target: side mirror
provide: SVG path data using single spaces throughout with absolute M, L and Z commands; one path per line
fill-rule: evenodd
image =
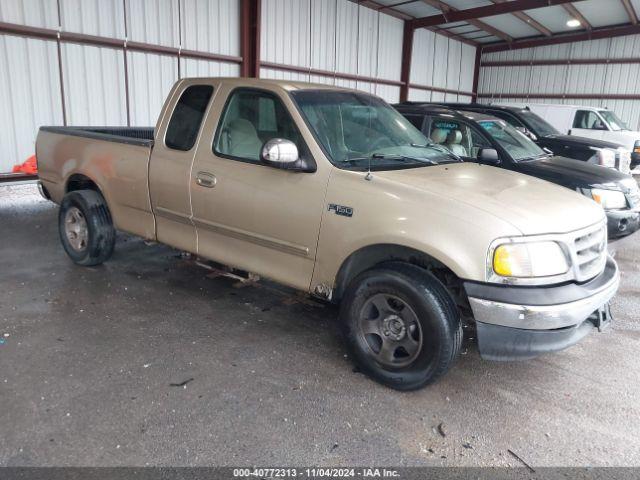
M 280 138 L 276 138 L 266 141 L 261 149 L 260 160 L 263 164 L 279 169 L 304 172 L 312 172 L 316 171 L 316 166 L 314 160 L 307 161 L 299 156 L 299 152 L 296 144 L 289 140 Z
M 490 148 L 482 148 L 478 150 L 477 160 L 481 163 L 492 165 L 496 165 L 501 163 L 497 150 Z

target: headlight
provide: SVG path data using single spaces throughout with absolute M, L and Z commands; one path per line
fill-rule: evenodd
M 616 164 L 616 151 L 606 148 L 601 148 L 591 147 L 592 150 L 596 151 L 595 158 L 596 156 L 596 163 L 605 167 L 611 168 L 615 168 Z
M 592 198 L 598 203 L 606 210 L 617 209 L 625 209 L 627 206 L 627 201 L 624 193 L 620 191 L 599 189 L 592 189 L 591 192 Z
M 562 249 L 558 243 L 551 241 L 541 241 L 526 243 L 508 243 L 500 245 L 494 250 L 493 261 L 493 269 L 496 274 L 503 277 L 517 277 L 522 278 L 543 277 L 564 274 L 569 270 L 569 265 Z

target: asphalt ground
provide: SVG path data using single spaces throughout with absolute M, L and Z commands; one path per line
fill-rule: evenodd
M 77 466 L 334 465 L 523 466 L 640 466 L 640 248 L 638 235 L 612 246 L 622 272 L 622 286 L 611 307 L 616 321 L 607 332 L 593 333 L 569 350 L 523 363 L 497 363 L 480 360 L 473 338 L 466 340 L 462 355 L 449 373 L 434 385 L 416 392 L 402 393 L 380 386 L 354 370 L 341 339 L 335 308 L 317 304 L 266 282 L 246 286 L 197 266 L 192 259 L 162 245 L 149 245 L 135 237 L 119 234 L 114 257 L 103 266 L 86 268 L 73 265 L 60 246 L 57 231 L 57 206 L 40 198 L 33 184 L 0 187 L 0 466 Z

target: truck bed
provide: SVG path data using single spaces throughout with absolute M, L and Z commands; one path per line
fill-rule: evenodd
M 38 169 L 40 181 L 54 202 L 60 203 L 66 192 L 75 188 L 90 188 L 89 183 L 94 183 L 107 200 L 114 223 L 117 228 L 151 239 L 155 238 L 155 225 L 150 202 L 148 180 L 148 165 L 154 142 L 154 129 L 150 127 L 69 127 L 45 126 L 40 128 L 36 144 Z
M 106 141 L 136 145 L 152 146 L 154 139 L 154 127 L 106 127 L 74 126 L 65 127 L 55 126 L 42 126 L 40 130 L 53 133 L 89 138 Z

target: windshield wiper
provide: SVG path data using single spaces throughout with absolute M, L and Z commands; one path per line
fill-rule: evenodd
M 410 161 L 423 163 L 427 163 L 432 165 L 436 165 L 440 163 L 430 159 L 424 158 L 420 158 L 406 155 L 392 154 L 387 155 L 383 154 L 375 153 L 371 156 L 372 159 L 395 160 L 400 160 L 406 162 L 410 162 Z
M 376 153 L 368 157 L 360 157 L 347 159 L 343 160 L 343 163 L 352 164 L 357 164 L 363 162 L 367 162 L 374 159 L 377 160 L 382 160 L 401 161 L 407 163 L 424 163 L 432 165 L 437 165 L 440 163 L 433 160 L 425 158 L 421 158 L 413 157 L 405 155 L 388 155 Z M 377 164 L 372 164 L 372 167 L 380 166 Z

